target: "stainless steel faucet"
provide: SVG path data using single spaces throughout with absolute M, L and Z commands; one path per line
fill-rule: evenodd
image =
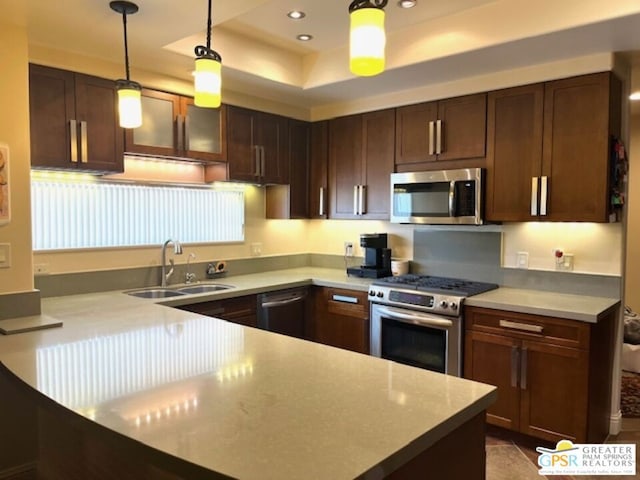
M 177 240 L 169 239 L 165 241 L 162 247 L 162 271 L 161 286 L 166 287 L 169 279 L 174 271 L 174 260 L 170 258 L 169 262 L 172 268 L 166 273 L 166 249 L 169 243 L 173 243 L 174 247 L 174 254 L 182 254 L 183 252 L 181 244 Z

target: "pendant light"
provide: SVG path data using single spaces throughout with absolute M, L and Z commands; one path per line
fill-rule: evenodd
M 136 128 L 142 126 L 141 89 L 141 84 L 130 80 L 130 74 L 128 53 L 127 32 L 127 15 L 134 14 L 139 10 L 136 4 L 126 1 L 111 1 L 110 4 L 111 9 L 122 15 L 124 35 L 125 64 L 126 74 L 126 79 L 120 79 L 116 81 L 118 96 L 119 118 L 119 123 L 122 128 Z
M 216 108 L 221 105 L 221 56 L 215 51 L 211 49 L 212 11 L 212 0 L 208 0 L 208 10 L 207 29 L 206 46 L 199 45 L 195 47 L 196 61 L 195 59 L 194 88 L 195 91 L 194 100 L 195 105 L 201 107 Z
M 353 0 L 349 7 L 350 19 L 350 69 L 353 74 L 361 76 L 372 76 L 381 73 L 385 66 L 385 50 L 386 38 L 384 25 L 385 17 L 384 8 L 387 4 L 387 0 Z

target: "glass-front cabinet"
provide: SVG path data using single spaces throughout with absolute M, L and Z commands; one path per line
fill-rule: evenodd
M 142 108 L 143 122 L 140 128 L 126 130 L 125 152 L 157 156 L 176 157 L 215 162 L 226 161 L 225 121 L 226 109 L 224 105 L 216 109 L 196 107 L 192 98 L 153 90 L 144 89 L 142 93 Z

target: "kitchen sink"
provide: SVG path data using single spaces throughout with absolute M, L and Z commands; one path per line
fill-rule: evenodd
M 163 298 L 186 295 L 186 293 L 171 289 L 158 288 L 154 289 L 148 289 L 140 290 L 125 292 L 129 295 L 141 298 Z
M 214 284 L 200 284 L 198 285 L 194 285 L 177 288 L 176 291 L 181 293 L 188 294 L 194 294 L 212 292 L 234 288 L 230 285 Z

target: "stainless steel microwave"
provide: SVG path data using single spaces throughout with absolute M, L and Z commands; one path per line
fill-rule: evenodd
M 483 223 L 482 214 L 483 170 L 479 168 L 463 169 L 391 174 L 391 214 L 390 221 L 394 223 L 437 224 L 464 224 L 479 225 Z

